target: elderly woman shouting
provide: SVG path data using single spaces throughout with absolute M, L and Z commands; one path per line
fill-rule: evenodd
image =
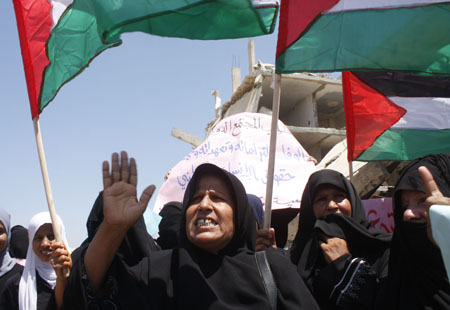
M 136 197 L 136 187 L 137 171 L 134 159 L 128 160 L 126 153 L 122 151 L 120 165 L 118 154 L 113 154 L 111 173 L 107 161 L 103 165 L 104 188 L 103 197 L 104 219 L 83 257 L 74 268 L 64 301 L 64 309 L 80 309 L 101 307 L 136 309 L 318 309 L 317 305 L 293 266 L 276 251 L 267 251 L 268 271 L 262 272 L 255 257 L 255 219 L 249 206 L 245 190 L 241 182 L 233 175 L 212 164 L 203 164 L 197 168 L 186 190 L 183 202 L 179 248 L 168 250 L 152 252 L 135 265 L 129 265 L 115 253 L 127 231 L 142 214 L 154 190 L 154 185 L 145 189 L 139 201 Z

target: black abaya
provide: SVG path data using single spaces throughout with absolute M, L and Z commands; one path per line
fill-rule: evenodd
M 20 264 L 15 264 L 13 268 L 2 276 L 0 278 L 0 300 L 2 295 L 2 294 L 7 282 L 9 279 L 17 274 L 21 274 L 23 270 L 23 266 L 19 265 Z M 2 309 L 1 306 L 0 309 Z
M 19 286 L 21 277 L 21 273 L 17 273 L 10 278 L 6 283 L 5 289 L 0 299 L 0 309 L 11 310 L 19 310 L 19 302 L 18 298 L 19 292 Z M 56 304 L 53 292 L 53 290 L 49 284 L 40 277 L 38 272 L 36 272 L 36 285 L 37 297 L 36 310 L 45 310 L 56 309 Z
M 182 203 L 180 202 L 173 201 L 165 204 L 161 210 L 159 214 L 162 218 L 159 224 L 159 238 L 156 240 L 159 246 L 163 249 L 171 249 L 177 247 L 179 243 L 179 237 L 180 225 L 182 213 Z

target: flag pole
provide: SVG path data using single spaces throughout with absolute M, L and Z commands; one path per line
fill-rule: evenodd
M 353 182 L 353 166 L 352 161 L 347 162 L 349 163 L 349 178 L 350 182 Z
M 279 116 L 280 96 L 280 92 L 281 74 L 273 74 L 274 84 L 274 91 L 273 96 L 272 115 L 271 128 L 270 139 L 269 156 L 267 176 L 265 203 L 264 224 L 263 228 L 268 230 L 271 226 L 271 211 L 273 188 L 274 171 L 275 163 L 276 144 L 277 134 L 277 128 Z
M 61 234 L 59 230 L 58 220 L 55 209 L 54 204 L 53 198 L 47 167 L 44 150 L 41 133 L 38 117 L 33 117 L 33 123 L 35 136 L 38 152 L 44 185 L 50 216 L 52 221 L 53 233 L 57 242 L 63 242 Z M 70 269 L 64 269 L 64 276 L 68 277 L 70 273 Z

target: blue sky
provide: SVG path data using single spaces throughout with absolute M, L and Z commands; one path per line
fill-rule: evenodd
M 171 136 L 171 130 L 176 127 L 203 138 L 206 124 L 214 118 L 214 101 L 210 91 L 219 90 L 224 104 L 231 96 L 231 68 L 233 63 L 239 63 L 243 78 L 248 72 L 247 39 L 214 41 L 194 41 L 182 39 L 164 38 L 138 33 L 122 35 L 123 44 L 116 48 L 109 49 L 95 59 L 84 72 L 62 88 L 56 98 L 42 113 L 40 121 L 49 172 L 57 213 L 63 218 L 70 245 L 77 246 L 86 236 L 85 222 L 98 192 L 102 189 L 101 162 L 110 158 L 111 152 L 125 150 L 137 160 L 139 177 L 138 189 L 139 193 L 149 184 L 155 184 L 159 189 L 168 170 L 184 157 L 192 149 L 189 145 Z M 13 224 L 27 225 L 31 216 L 38 212 L 47 210 L 47 206 L 38 158 L 12 1 L 0 1 L 0 27 L 3 31 L 4 40 L 0 52 L 0 162 L 0 207 L 6 209 L 12 216 Z M 256 59 L 266 63 L 274 63 L 276 34 L 255 38 Z M 153 205 L 156 195 L 149 206 Z

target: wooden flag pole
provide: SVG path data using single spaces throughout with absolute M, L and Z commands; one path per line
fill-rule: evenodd
M 279 116 L 280 96 L 280 92 L 281 74 L 274 74 L 274 91 L 273 95 L 272 116 L 271 126 L 270 141 L 269 156 L 267 176 L 265 203 L 264 224 L 263 228 L 268 230 L 271 226 L 271 210 L 273 190 L 274 169 L 275 165 L 276 144 L 277 134 L 277 127 Z
M 349 163 L 349 178 L 350 182 L 353 182 L 353 166 L 352 161 L 347 162 Z
M 45 156 L 40 128 L 39 121 L 37 117 L 33 117 L 33 123 L 36 141 L 42 174 L 45 190 L 48 206 L 49 211 L 52 222 L 53 231 L 55 238 L 57 242 L 63 242 L 61 234 L 59 230 L 58 220 L 55 209 L 54 204 L 52 192 L 49 178 Z M 64 269 L 64 274 L 67 278 L 70 274 L 70 269 Z
M 62 238 L 59 229 L 53 198 L 47 167 L 45 156 L 40 128 L 38 117 L 34 117 L 33 121 L 35 136 L 38 152 L 43 180 L 44 184 L 48 207 L 52 222 L 53 231 L 56 241 L 61 242 Z

